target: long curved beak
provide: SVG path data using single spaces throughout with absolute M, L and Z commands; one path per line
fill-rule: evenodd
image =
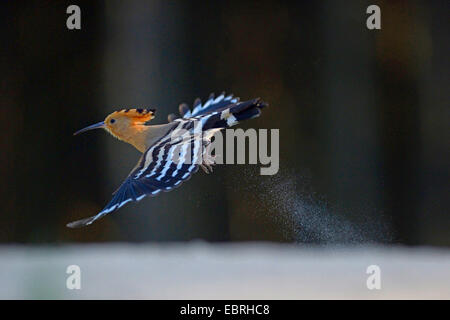
M 84 128 L 74 133 L 73 135 L 77 135 L 84 132 L 95 129 L 104 128 L 105 128 L 105 124 L 102 120 L 102 122 L 97 123 Z

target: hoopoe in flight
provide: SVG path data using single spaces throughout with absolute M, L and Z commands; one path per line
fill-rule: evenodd
M 147 196 L 154 196 L 163 191 L 169 191 L 178 186 L 187 179 L 201 167 L 208 173 L 214 163 L 214 157 L 208 155 L 208 147 L 214 134 L 222 129 L 231 127 L 241 121 L 254 118 L 259 116 L 262 108 L 269 105 L 259 98 L 243 102 L 236 97 L 223 93 L 216 98 L 212 93 L 204 104 L 197 98 L 194 102 L 192 111 L 186 103 L 179 105 L 180 119 L 174 114 L 168 115 L 168 124 L 156 125 L 151 125 L 147 123 L 155 117 L 155 109 L 124 109 L 111 113 L 103 121 L 75 132 L 74 135 L 93 129 L 102 128 L 120 140 L 131 144 L 143 154 L 135 167 L 117 190 L 113 193 L 113 197 L 103 210 L 94 216 L 69 223 L 67 227 L 74 228 L 86 226 L 114 211 L 131 201 L 138 201 Z

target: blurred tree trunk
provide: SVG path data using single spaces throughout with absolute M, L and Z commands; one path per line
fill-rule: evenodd
M 327 147 L 326 162 L 328 166 L 324 172 L 329 177 L 327 195 L 332 203 L 336 203 L 341 209 L 335 214 L 343 214 L 346 218 L 355 219 L 362 215 L 369 217 L 375 213 L 369 209 L 380 203 L 381 193 L 377 186 L 379 184 L 377 167 L 380 160 L 380 151 L 377 139 L 376 112 L 377 106 L 374 101 L 375 93 L 374 81 L 375 81 L 373 60 L 374 54 L 373 40 L 376 32 L 366 29 L 365 3 L 349 1 L 345 5 L 336 1 L 327 1 L 323 6 L 323 29 L 325 59 L 322 72 L 323 92 L 326 116 L 320 124 L 322 135 Z M 348 34 L 353 35 L 349 39 Z

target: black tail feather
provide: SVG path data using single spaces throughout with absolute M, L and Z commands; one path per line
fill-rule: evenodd
M 202 118 L 208 117 L 203 126 L 203 130 L 206 130 L 220 128 L 228 128 L 235 125 L 240 122 L 257 117 L 261 114 L 261 109 L 268 106 L 268 104 L 259 98 L 247 101 L 231 104 L 225 107 L 203 116 Z

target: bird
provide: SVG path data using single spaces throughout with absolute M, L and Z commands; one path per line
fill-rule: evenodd
M 155 118 L 156 110 L 152 109 L 137 108 L 121 109 L 110 114 L 103 121 L 86 127 L 75 132 L 74 135 L 95 129 L 103 129 L 115 137 L 134 146 L 142 155 L 128 176 L 114 193 L 111 200 L 100 212 L 93 216 L 68 223 L 67 228 L 78 228 L 88 226 L 131 201 L 139 201 L 148 196 L 154 196 L 162 192 L 168 192 L 179 186 L 201 168 L 207 173 L 212 172 L 212 167 L 215 163 L 215 157 L 208 154 L 213 135 L 220 130 L 232 127 L 242 121 L 258 117 L 261 113 L 261 109 L 269 105 L 259 98 L 242 102 L 231 94 L 227 95 L 223 92 L 216 97 L 212 92 L 204 104 L 198 97 L 194 102 L 192 111 L 186 103 L 179 104 L 179 115 L 169 114 L 167 124 L 151 125 L 151 120 Z

